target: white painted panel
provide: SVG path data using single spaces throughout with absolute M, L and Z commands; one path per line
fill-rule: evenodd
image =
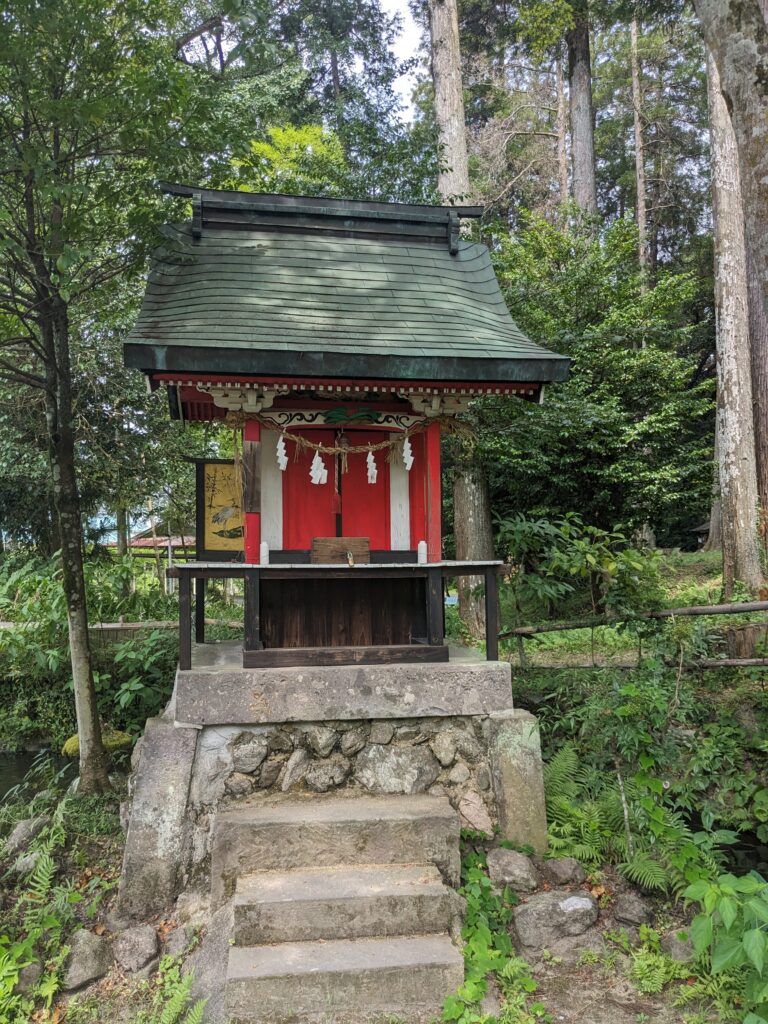
M 277 461 L 276 448 L 280 433 L 262 428 L 261 435 L 262 450 L 261 469 L 261 538 L 268 543 L 270 550 L 281 550 L 283 546 L 283 475 L 279 468 Z
M 399 455 L 399 450 L 393 461 L 389 463 L 390 475 L 390 510 L 391 532 L 391 550 L 409 550 L 411 546 L 410 535 L 409 475 Z M 393 441 L 402 435 L 392 434 L 390 436 Z

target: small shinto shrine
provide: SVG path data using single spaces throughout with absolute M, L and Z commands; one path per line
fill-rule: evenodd
M 497 658 L 496 563 L 448 562 L 442 559 L 440 441 L 442 431 L 461 429 L 460 415 L 475 397 L 504 394 L 539 402 L 545 383 L 564 379 L 569 361 L 527 340 L 509 316 L 485 246 L 460 238 L 459 218 L 479 218 L 482 208 L 425 206 L 240 193 L 167 185 L 165 191 L 191 200 L 192 221 L 165 228 L 165 243 L 154 262 L 139 318 L 125 345 L 125 365 L 145 371 L 153 388 L 167 387 L 172 415 L 185 421 L 220 420 L 243 432 L 234 465 L 199 467 L 197 562 L 173 569 L 180 579 L 181 669 L 192 667 L 191 594 L 195 594 L 195 640 L 204 642 L 205 582 L 212 577 L 237 576 L 245 578 L 244 667 L 448 660 L 443 624 L 444 578 L 471 574 L 486 577 L 487 658 Z
M 492 393 L 539 401 L 544 383 L 564 378 L 568 361 L 527 341 L 509 317 L 485 247 L 459 238 L 459 218 L 478 218 L 481 210 L 245 194 L 166 186 L 192 203 L 191 222 L 167 228 L 124 358 L 169 395 L 171 414 L 185 421 L 222 421 L 233 431 L 235 459 L 198 461 L 196 562 L 173 567 L 179 581 L 180 657 L 173 695 L 163 714 L 148 721 L 135 756 L 128 829 L 117 907 L 128 920 L 170 915 L 202 929 L 205 937 L 188 961 L 212 1024 L 328 1024 L 432 1021 L 464 979 L 464 959 L 456 941 L 461 925 L 459 832 L 462 826 L 544 853 L 547 839 L 539 732 L 534 716 L 513 707 L 511 665 L 498 659 L 498 562 L 455 562 L 441 557 L 440 434 L 462 429 L 460 416 L 473 398 Z M 485 581 L 486 660 L 465 649 L 450 660 L 444 637 L 444 581 L 465 574 Z M 205 643 L 205 586 L 214 577 L 244 578 L 244 642 Z

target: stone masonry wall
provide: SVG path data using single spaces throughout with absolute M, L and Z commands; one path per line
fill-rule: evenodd
M 263 726 L 210 726 L 199 731 L 192 773 L 187 811 L 187 882 L 203 882 L 208 872 L 212 824 L 217 810 L 254 796 L 300 791 L 323 793 L 344 790 L 377 793 L 427 793 L 445 795 L 461 814 L 463 826 L 491 832 L 497 819 L 488 754 L 486 717 L 460 717 L 286 724 Z

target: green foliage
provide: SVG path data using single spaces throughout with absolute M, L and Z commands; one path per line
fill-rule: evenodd
M 480 1014 L 479 1004 L 487 990 L 489 975 L 493 974 L 505 1000 L 499 1019 L 499 1024 L 529 1024 L 552 1021 L 542 1004 L 530 1001 L 530 997 L 538 988 L 528 965 L 522 958 L 515 956 L 509 932 L 510 914 L 517 897 L 507 889 L 501 895 L 495 892 L 488 876 L 483 834 L 466 832 L 461 835 L 465 843 L 462 861 L 462 885 L 460 891 L 466 902 L 466 913 L 462 936 L 464 942 L 465 980 L 456 993 L 447 997 L 443 1007 L 443 1021 L 461 1024 L 493 1024 L 494 1018 Z
M 44 738 L 58 748 L 72 735 L 75 725 L 71 699 L 62 699 L 72 688 L 65 605 L 59 567 L 52 563 L 31 559 L 20 567 L 0 565 L 0 617 L 14 622 L 16 627 L 0 631 L 0 689 L 7 689 L 10 706 L 0 725 L 0 740 L 11 749 L 26 741 Z M 93 644 L 94 680 L 101 714 L 114 730 L 127 732 L 134 736 L 141 731 L 147 718 L 160 711 L 171 695 L 178 652 L 176 630 L 150 630 L 124 642 Z M 86 580 L 91 621 L 117 621 L 121 615 L 129 619 L 177 619 L 178 604 L 161 593 L 154 575 L 137 572 L 129 559 L 103 560 L 86 563 Z
M 628 880 L 649 891 L 680 893 L 690 881 L 712 874 L 723 861 L 722 847 L 734 841 L 734 833 L 704 828 L 696 833 L 687 825 L 682 813 L 664 803 L 664 784 L 648 773 L 654 763 L 645 755 L 640 755 L 641 770 L 625 780 L 620 774 L 582 765 L 574 748 L 565 746 L 544 766 L 550 851 L 557 856 L 573 856 L 592 869 L 612 862 Z
M 675 961 L 661 950 L 659 936 L 657 932 L 645 925 L 640 925 L 640 946 L 630 951 L 631 964 L 629 974 L 630 978 L 640 991 L 649 994 L 658 994 L 672 981 L 684 979 L 690 977 L 691 969 L 688 964 Z
M 534 338 L 573 358 L 570 381 L 549 391 L 541 407 L 506 399 L 488 399 L 476 404 L 480 452 L 489 476 L 493 504 L 505 518 L 516 512 L 553 519 L 578 508 L 585 521 L 606 530 L 617 528 L 628 534 L 650 522 L 662 543 L 689 539 L 684 532 L 707 515 L 711 494 L 711 436 L 707 427 L 715 393 L 710 381 L 697 379 L 690 355 L 690 307 L 694 288 L 690 274 L 662 274 L 653 290 L 642 292 L 637 267 L 637 238 L 632 224 L 619 220 L 598 234 L 590 226 L 565 228 L 541 216 L 530 215 L 513 238 L 500 234 L 493 251 L 496 267 L 513 317 Z
M 114 883 L 105 879 L 96 867 L 75 881 L 73 865 L 84 865 L 85 859 L 80 843 L 91 844 L 95 837 L 114 837 L 120 830 L 117 802 L 113 796 L 66 796 L 63 792 L 64 780 L 50 760 L 40 756 L 22 783 L 0 801 L 0 834 L 4 836 L 17 819 L 44 814 L 51 820 L 10 868 L 18 870 L 22 864 L 28 865 L 21 875 L 6 874 L 2 881 L 5 912 L 0 944 L 0 1020 L 5 1024 L 24 1024 L 50 1007 L 59 987 L 60 974 L 68 951 L 67 939 L 86 920 L 91 919 Z M 19 972 L 34 962 L 45 968 L 34 989 L 24 996 L 16 990 Z
M 594 614 L 600 613 L 629 615 L 658 605 L 662 599 L 659 556 L 655 552 L 638 550 L 619 530 L 607 531 L 584 523 L 580 515 L 569 513 L 554 520 L 534 519 L 518 514 L 497 520 L 498 544 L 513 567 L 511 583 L 515 606 L 527 616 L 552 614 L 564 600 L 581 591 L 584 602 Z
M 193 1006 L 189 1006 L 190 999 L 189 995 L 194 979 L 192 972 L 181 976 L 180 961 L 165 956 L 160 962 L 158 974 L 158 983 L 149 1009 L 141 1011 L 131 1020 L 131 1024 L 202 1024 L 204 1010 L 207 1000 L 203 999 L 196 1001 Z
M 768 959 L 768 884 L 756 871 L 740 877 L 727 873 L 696 881 L 685 890 L 684 897 L 699 904 L 702 910 L 692 920 L 690 932 L 696 953 L 706 958 L 712 975 L 727 975 L 739 990 L 738 1004 L 756 1021 L 768 1020 L 768 978 L 765 973 Z

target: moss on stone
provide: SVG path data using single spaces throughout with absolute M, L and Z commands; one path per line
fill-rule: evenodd
M 105 750 L 110 757 L 119 752 L 128 752 L 133 748 L 134 738 L 127 733 L 117 730 L 104 731 L 102 739 Z M 62 755 L 73 760 L 79 757 L 79 736 L 75 734 L 66 740 L 61 749 Z

